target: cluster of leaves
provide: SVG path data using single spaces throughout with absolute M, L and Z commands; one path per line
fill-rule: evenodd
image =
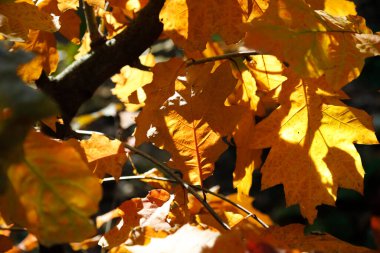
M 12 0 L 0 3 L 0 39 L 12 41 L 11 51 L 22 49 L 35 53 L 35 57 L 27 63 L 18 62 L 13 54 L 1 49 L 1 60 L 9 62 L 9 67 L 1 66 L 0 97 L 0 225 L 4 228 L 11 226 L 26 228 L 31 235 L 20 247 L 38 242 L 47 246 L 60 243 L 72 243 L 73 249 L 84 249 L 97 244 L 114 252 L 274 252 L 278 251 L 365 252 L 369 250 L 352 246 L 327 235 L 303 235 L 302 225 L 263 228 L 257 223 L 252 223 L 235 207 L 215 198 L 205 199 L 223 222 L 219 224 L 198 200 L 186 192 L 213 174 L 215 162 L 227 147 L 226 140 L 236 147 L 237 158 L 234 171 L 234 185 L 238 191 L 238 199 L 247 205 L 253 170 L 261 170 L 263 189 L 283 183 L 287 205 L 299 204 L 302 215 L 311 223 L 317 215 L 316 206 L 323 204 L 335 205 L 338 187 L 350 188 L 362 193 L 364 170 L 354 144 L 378 144 L 370 117 L 363 111 L 346 105 L 340 100 L 349 98 L 341 89 L 360 74 L 366 57 L 380 55 L 380 34 L 374 34 L 365 24 L 365 20 L 356 14 L 354 3 L 346 0 L 232 0 L 225 1 L 163 0 L 125 0 L 121 1 L 84 0 L 88 32 L 79 40 L 80 20 L 77 14 L 80 1 L 42 0 L 35 3 L 30 0 Z M 53 139 L 31 128 L 38 119 L 58 133 L 61 123 L 45 119 L 61 111 L 66 129 L 71 119 L 73 101 L 59 99 L 61 86 L 42 87 L 44 91 L 59 90 L 49 94 L 53 99 L 30 87 L 42 82 L 57 69 L 59 59 L 54 32 L 58 32 L 72 43 L 81 44 L 74 67 L 60 75 L 76 75 L 69 72 L 97 53 L 102 44 L 104 51 L 121 37 L 144 29 L 136 19 L 143 20 L 149 4 L 160 6 L 159 19 L 163 24 L 162 39 L 170 38 L 176 46 L 183 49 L 184 57 L 156 63 L 159 59 L 151 54 L 141 55 L 139 64 L 124 67 L 111 78 L 117 84 L 112 91 L 130 111 L 143 108 L 136 119 L 137 126 L 134 136 L 137 146 L 147 141 L 170 153 L 171 159 L 165 166 L 182 171 L 183 179 L 174 183 L 158 182 L 164 176 L 155 170 L 141 176 L 156 188 L 145 197 L 126 201 L 118 208 L 98 217 L 95 225 L 90 218 L 97 210 L 101 196 L 101 181 L 108 174 L 118 180 L 128 156 L 122 143 L 94 133 L 89 140 L 63 139 Z M 115 218 L 120 218 L 119 224 L 103 235 L 96 236 L 96 228 Z M 0 234 L 0 250 L 5 251 L 12 247 L 6 230 Z M 91 93 L 82 81 L 82 88 L 71 87 L 72 96 Z M 264 162 L 260 159 L 264 148 L 272 148 Z M 374 219 L 374 228 L 378 230 L 378 219 Z M 16 246 L 8 252 L 18 252 Z M 263 119 L 256 124 L 257 117 Z

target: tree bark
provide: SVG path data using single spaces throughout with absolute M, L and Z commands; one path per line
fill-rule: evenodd
M 113 38 L 99 45 L 92 51 L 70 65 L 61 73 L 55 77 L 47 77 L 44 73 L 36 83 L 38 88 L 51 97 L 57 102 L 61 110 L 62 116 L 66 126 L 68 127 L 70 122 L 77 112 L 80 106 L 91 97 L 97 88 L 105 81 L 113 75 L 119 72 L 122 67 L 126 65 L 133 65 L 139 61 L 138 57 L 158 39 L 163 29 L 163 25 L 159 19 L 159 14 L 164 4 L 165 0 L 152 0 L 139 12 L 138 16 L 128 28 Z

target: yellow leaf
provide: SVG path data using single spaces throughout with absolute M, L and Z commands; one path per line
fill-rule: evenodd
M 291 205 L 299 203 L 302 212 L 311 222 L 316 216 L 315 206 L 322 204 L 334 205 L 338 187 L 350 188 L 360 192 L 363 192 L 363 178 L 364 172 L 359 155 L 356 150 L 353 143 L 360 144 L 378 144 L 377 140 L 372 127 L 371 118 L 363 111 L 347 106 L 336 98 L 317 95 L 316 88 L 324 79 L 315 80 L 307 79 L 303 80 L 290 78 L 283 85 L 280 97 L 281 105 L 266 118 L 256 126 L 252 139 L 251 148 L 261 148 L 272 147 L 262 169 L 262 185 L 264 189 L 282 183 L 284 186 L 287 204 Z M 294 175 L 306 175 L 300 177 Z
M 88 31 L 83 36 L 81 40 L 81 45 L 78 49 L 78 53 L 73 57 L 77 60 L 91 51 L 91 45 L 90 47 L 91 41 Z
M 313 9 L 326 11 L 329 14 L 335 16 L 340 16 L 357 15 L 357 13 L 355 7 L 355 3 L 349 0 L 323 0 L 325 1 L 317 0 L 306 0 L 306 4 L 307 2 Z
M 11 165 L 7 171 L 9 181 L 6 191 L 0 198 L 0 206 L 1 212 L 5 219 L 12 221 L 27 229 L 36 236 L 41 243 L 45 245 L 83 240 L 96 232 L 95 227 L 89 216 L 97 211 L 101 195 L 101 188 L 97 179 L 91 175 L 86 165 L 81 159 L 79 154 L 69 145 L 52 140 L 39 133 L 31 132 L 24 143 L 25 156 L 19 163 Z
M 284 68 L 283 64 L 274 56 L 268 55 L 260 55 L 256 56 L 251 56 L 252 61 L 247 64 L 247 66 L 251 72 L 254 77 L 257 84 L 257 88 L 262 91 L 266 92 L 270 91 L 274 89 L 283 83 L 287 78 L 283 75 Z
M 28 38 L 28 30 L 31 29 L 39 30 L 49 32 L 55 32 L 60 28 L 60 24 L 57 16 L 43 12 L 36 6 L 31 3 L 22 2 L 14 3 L 0 3 L 0 34 L 6 38 L 15 41 L 26 41 Z
M 22 49 L 36 53 L 36 56 L 29 62 L 25 64 L 19 66 L 18 71 L 17 69 L 18 74 L 23 81 L 30 83 L 38 79 L 40 76 L 43 70 L 48 74 L 50 74 L 56 70 L 58 63 L 59 57 L 58 52 L 56 48 L 56 42 L 55 38 L 53 34 L 48 32 L 34 30 L 30 30 L 28 35 L 29 41 L 26 43 L 22 43 L 18 42 L 14 45 L 13 49 Z
M 145 85 L 152 82 L 153 78 L 153 72 L 145 71 L 135 68 L 129 66 L 125 66 L 120 70 L 120 74 L 117 74 L 112 77 L 112 81 L 116 83 L 115 89 L 112 89 L 112 93 L 118 97 L 121 101 L 127 104 L 130 103 L 139 104 L 144 102 L 146 97 L 145 96 L 142 89 Z M 154 56 L 151 54 L 147 54 L 147 55 L 139 57 L 141 63 L 146 66 L 153 67 L 155 64 Z M 135 94 L 143 94 L 143 96 L 141 97 L 130 96 L 135 91 L 137 91 Z M 138 91 L 141 90 L 140 93 Z
M 236 146 L 236 160 L 235 167 L 233 175 L 233 185 L 238 191 L 239 199 L 243 195 L 248 196 L 252 183 L 252 176 L 254 169 L 259 167 L 261 163 L 261 150 L 250 148 L 251 136 L 253 135 L 255 126 L 254 115 L 251 111 L 246 111 L 237 125 L 233 135 Z
M 237 43 L 242 38 L 243 33 L 239 27 L 243 21 L 243 12 L 237 0 L 229 1 L 221 1 L 211 0 L 207 1 L 187 0 L 172 0 L 166 2 L 160 14 L 160 18 L 164 24 L 164 32 L 179 46 L 191 51 L 196 50 L 203 50 L 213 34 L 219 34 L 227 44 Z
M 97 16 L 101 17 L 101 22 L 104 27 L 105 27 L 107 36 L 107 40 L 112 38 L 116 35 L 118 34 L 126 28 L 128 23 L 130 22 L 126 16 L 121 9 L 117 7 L 113 7 L 111 11 L 107 11 L 102 9 L 98 9 L 97 12 Z
M 58 2 L 58 7 L 60 11 L 64 12 L 70 9 L 72 9 L 76 10 L 79 6 L 79 0 L 57 0 Z
M 325 74 L 327 83 L 338 90 L 358 76 L 364 64 L 364 58 L 379 54 L 379 47 L 373 44 L 373 40 L 368 40 L 364 43 L 357 39 L 357 36 L 367 35 L 376 38 L 380 37 L 377 35 L 373 35 L 371 30 L 365 26 L 365 20 L 359 16 L 335 17 L 330 15 L 323 11 L 315 11 L 308 6 L 303 0 L 272 0 L 268 9 L 262 17 L 253 20 L 250 26 L 245 27 L 248 32 L 245 41 L 246 45 L 264 53 L 269 53 L 275 55 L 282 61 L 288 63 L 293 70 L 302 77 L 308 77 L 317 78 Z M 358 48 L 365 48 L 364 52 Z
M 101 179 L 107 174 L 112 175 L 117 181 L 121 175 L 122 169 L 127 159 L 126 153 L 123 144 L 118 140 L 109 140 L 106 136 L 97 134 L 93 134 L 90 139 L 81 141 L 80 146 L 82 147 L 85 154 L 86 160 L 88 163 L 89 167 L 96 176 Z
M 143 242 L 143 245 L 150 242 L 145 240 L 147 236 L 152 237 L 152 230 L 144 231 L 145 228 L 150 227 L 158 232 L 155 236 L 161 237 L 167 234 L 171 227 L 166 218 L 170 210 L 171 203 L 175 197 L 167 192 L 168 191 L 158 189 L 150 191 L 148 195 L 144 198 L 136 198 L 123 202 L 118 208 L 122 215 L 122 219 L 119 224 L 104 235 L 99 241 L 99 245 L 103 247 L 110 248 L 115 247 L 129 240 L 129 243 Z M 140 227 L 142 230 L 137 231 Z
M 72 9 L 76 10 L 79 6 L 79 0 L 57 0 L 58 2 L 58 7 L 60 11 L 64 12 L 70 9 Z M 94 7 L 104 8 L 105 4 L 105 1 L 103 0 L 85 0 L 88 4 Z

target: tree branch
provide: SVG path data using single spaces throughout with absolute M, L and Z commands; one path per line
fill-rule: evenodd
M 86 1 L 82 0 L 83 9 L 84 11 L 87 29 L 87 32 L 88 30 L 91 41 L 91 48 L 94 49 L 97 45 L 101 44 L 104 39 L 100 32 L 99 33 L 97 22 L 94 13 L 93 7 L 89 5 Z
M 196 60 L 192 59 L 189 59 L 186 64 L 187 67 L 194 65 L 197 65 L 205 63 L 210 62 L 227 59 L 230 59 L 236 57 L 247 57 L 253 55 L 262 55 L 262 53 L 255 51 L 244 51 L 240 52 L 237 52 L 220 55 L 212 57 L 204 58 Z
M 120 70 L 124 65 L 132 65 L 138 61 L 138 57 L 157 40 L 162 31 L 163 26 L 159 19 L 159 14 L 165 0 L 151 0 L 144 9 L 141 10 L 137 18 L 133 21 L 129 27 L 112 39 L 96 47 L 96 49 L 73 63 L 57 76 L 49 78 L 43 74 L 36 83 L 39 88 L 55 100 L 60 107 L 65 124 L 69 129 L 69 123 L 76 113 L 81 105 L 92 96 L 95 90 L 105 81 Z

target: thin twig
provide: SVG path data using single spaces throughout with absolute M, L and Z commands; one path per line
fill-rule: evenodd
M 244 218 L 246 219 L 252 216 L 254 220 L 255 220 L 261 225 L 265 228 L 269 228 L 270 227 L 255 214 L 251 212 L 247 209 L 241 205 L 236 203 L 235 202 L 220 194 L 214 192 L 210 190 L 199 186 L 189 185 L 191 187 L 201 191 L 206 192 L 219 198 L 227 202 L 241 210 L 247 214 L 248 215 Z M 173 183 L 178 183 L 177 181 L 170 179 L 162 177 L 147 177 L 142 175 L 138 175 L 136 176 L 123 176 L 118 179 L 121 180 L 148 180 L 167 181 Z M 116 180 L 112 177 L 108 177 L 103 179 L 103 182 L 115 181 Z
M 91 41 L 91 47 L 93 47 L 93 45 L 97 45 L 98 42 L 105 39 L 103 37 L 100 33 L 98 29 L 98 26 L 96 18 L 94 12 L 93 7 L 88 4 L 87 2 L 82 0 L 83 7 L 84 11 L 87 28 Z
M 28 230 L 26 228 L 11 226 L 13 227 L 0 227 L 0 230 L 4 230 L 17 231 L 24 231 Z
M 149 176 L 149 177 L 141 175 L 137 175 L 135 176 L 123 176 L 119 177 L 119 180 L 150 180 L 165 181 L 173 183 L 177 183 L 177 181 L 170 179 L 162 177 L 155 177 Z M 102 182 L 117 181 L 112 177 L 107 177 L 102 180 Z
M 188 191 L 199 201 L 202 203 L 202 204 L 210 213 L 215 219 L 224 229 L 229 230 L 231 229 L 228 224 L 226 224 L 210 205 L 199 195 L 195 189 L 188 184 L 181 178 L 172 171 L 172 169 L 167 166 L 148 154 L 140 150 L 125 143 L 125 147 L 137 154 L 138 154 L 151 161 L 158 166 L 161 171 L 166 174 L 173 178 L 173 179 L 179 183 Z
M 189 59 L 186 64 L 187 67 L 194 65 L 202 64 L 204 63 L 216 61 L 220 60 L 229 59 L 236 57 L 245 57 L 253 55 L 262 55 L 262 53 L 255 51 L 243 51 L 241 52 L 229 53 L 222 55 L 215 56 L 196 60 L 192 59 Z
M 269 228 L 269 226 L 263 221 L 253 213 L 249 211 L 249 210 L 237 203 L 220 194 L 211 191 L 211 190 L 197 186 L 192 185 L 192 187 L 193 187 L 199 190 L 202 190 L 223 200 L 227 202 L 248 214 L 249 215 L 245 218 L 252 217 L 261 225 L 265 228 Z

